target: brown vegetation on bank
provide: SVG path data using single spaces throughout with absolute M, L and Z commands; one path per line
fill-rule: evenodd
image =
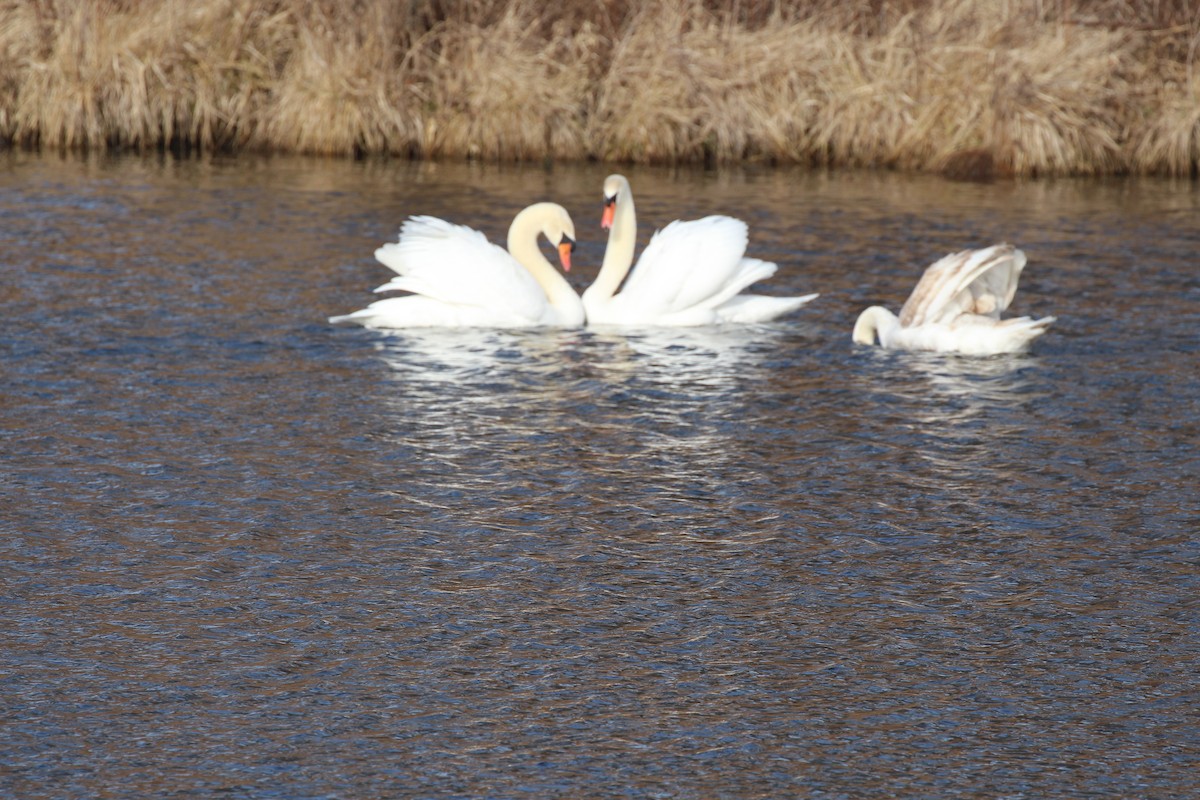
M 427 158 L 576 159 L 653 162 L 754 160 L 944 170 L 965 174 L 1194 173 L 1200 158 L 1200 14 L 1189 0 L 677 0 L 646 4 L 623 0 L 569 0 L 557 8 L 531 0 L 0 0 L 0 139 L 21 145 L 55 148 L 167 148 L 204 151 L 249 149 L 330 154 L 391 154 Z

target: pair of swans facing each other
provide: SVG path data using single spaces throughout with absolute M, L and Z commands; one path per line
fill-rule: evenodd
M 375 292 L 403 290 L 413 294 L 380 300 L 359 311 L 329 319 L 334 324 L 353 323 L 373 328 L 448 327 L 513 327 L 602 325 L 619 326 L 691 326 L 768 321 L 800 307 L 818 295 L 787 298 L 741 293 L 752 284 L 773 276 L 776 264 L 744 256 L 749 241 L 746 223 L 726 216 L 712 216 L 688 222 L 675 221 L 655 234 L 633 269 L 637 225 L 632 193 L 625 177 L 614 175 L 605 180 L 605 210 L 601 224 L 610 230 L 604 260 L 595 282 L 580 296 L 540 252 L 537 242 L 541 235 L 557 247 L 564 271 L 568 271 L 576 233 L 568 212 L 556 203 L 537 203 L 520 212 L 509 227 L 507 251 L 489 243 L 481 232 L 430 217 L 412 217 L 403 224 L 399 240 L 377 249 L 375 258 L 398 274 Z
M 507 251 L 488 242 L 482 233 L 431 217 L 412 217 L 403 224 L 399 241 L 379 247 L 375 257 L 398 275 L 375 291 L 407 290 L 411 295 L 380 300 L 355 313 L 329 318 L 332 324 L 352 323 L 372 328 L 581 326 L 691 326 L 768 321 L 795 310 L 818 296 L 775 297 L 742 293 L 752 284 L 773 276 L 776 264 L 744 257 L 749 235 L 746 224 L 723 215 L 670 224 L 653 236 L 631 276 L 636 239 L 636 217 L 629 182 L 620 174 L 606 178 L 603 226 L 610 230 L 604 260 L 596 279 L 581 298 L 537 248 L 539 234 L 557 247 L 563 270 L 568 271 L 575 238 L 574 225 L 567 211 L 555 203 L 537 203 L 519 212 L 509 229 Z M 1021 352 L 1054 321 L 1055 317 L 1000 319 L 1012 301 L 1026 258 L 1022 251 L 1004 244 L 948 255 L 927 269 L 898 316 L 877 305 L 867 309 L 857 319 L 852 338 L 856 343 L 902 349 L 982 355 Z

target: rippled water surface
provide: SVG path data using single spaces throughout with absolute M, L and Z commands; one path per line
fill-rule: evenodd
M 1139 180 L 972 184 L 872 173 L 631 171 L 644 239 L 667 220 L 724 210 L 752 224 L 751 253 L 781 264 L 766 292 L 823 296 L 787 320 L 739 329 L 382 333 L 330 328 L 325 317 L 364 306 L 387 273 L 371 256 L 412 212 L 444 216 L 502 238 L 513 213 L 532 199 L 558 199 L 574 214 L 581 240 L 572 279 L 585 286 L 602 259 L 600 165 L 544 169 L 245 159 L 208 162 L 76 159 L 8 154 L 0 165 L 0 791 L 5 797 L 522 798 L 1193 797 L 1200 758 L 1200 436 L 1200 194 L 1194 184 Z M 925 264 L 952 250 L 1009 240 L 1030 254 L 1015 311 L 1060 318 L 1030 355 L 977 360 L 887 353 L 850 344 L 854 315 L 872 302 L 898 309 Z

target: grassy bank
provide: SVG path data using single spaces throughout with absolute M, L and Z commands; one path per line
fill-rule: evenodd
M 999 174 L 1194 173 L 1200 158 L 1200 14 L 1189 0 L 675 0 L 645 4 L 622 0 L 570 0 L 554 11 L 530 0 L 0 0 L 0 138 L 15 145 L 66 148 L 250 149 L 332 154 L 382 153 L 425 158 L 582 159 L 649 162 L 758 160 Z

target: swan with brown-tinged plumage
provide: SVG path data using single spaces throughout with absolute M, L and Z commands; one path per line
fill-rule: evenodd
M 867 345 L 878 343 L 885 348 L 980 355 L 1022 352 L 1056 320 L 1051 316 L 1035 319 L 1028 317 L 1001 319 L 1001 314 L 1012 302 L 1026 258 L 1023 252 L 1007 243 L 986 248 L 949 254 L 928 268 L 897 316 L 881 306 L 868 307 L 858 318 L 851 337 L 855 343 Z

